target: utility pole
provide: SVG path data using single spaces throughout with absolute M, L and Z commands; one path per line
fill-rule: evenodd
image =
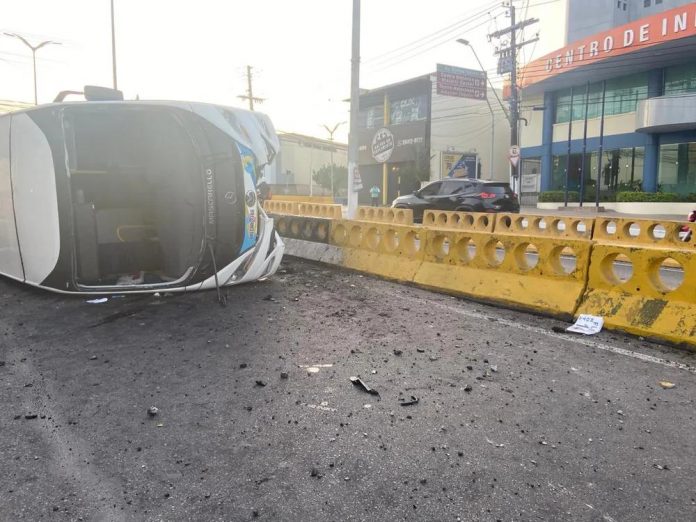
M 262 103 L 266 99 L 253 96 L 252 79 L 253 79 L 252 66 L 248 65 L 246 66 L 247 88 L 247 95 L 238 95 L 238 98 L 248 100 L 249 104 L 249 110 L 254 112 L 254 102 Z
M 112 50 L 112 61 L 113 83 L 113 87 L 115 91 L 117 88 L 117 78 L 116 51 L 115 30 L 114 7 L 114 0 L 111 0 L 110 4 L 111 8 L 111 28 Z
M 538 37 L 533 39 L 518 43 L 517 40 L 517 30 L 521 29 L 529 25 L 539 22 L 537 18 L 528 19 L 517 23 L 515 6 L 510 2 L 509 8 L 510 22 L 510 26 L 490 34 L 488 38 L 499 38 L 506 34 L 510 34 L 510 43 L 509 48 L 497 50 L 497 53 L 501 56 L 501 60 L 506 56 L 510 56 L 510 65 L 502 70 L 510 73 L 511 90 L 510 103 L 511 147 L 519 145 L 519 97 L 517 81 L 517 52 L 519 48 L 538 40 Z M 515 162 L 511 162 L 511 183 L 514 191 L 519 179 L 519 161 Z
M 335 124 L 332 128 L 324 124 L 323 126 L 329 134 L 329 139 L 332 143 L 330 150 L 330 172 L 331 192 L 332 198 L 335 198 L 334 181 L 334 160 L 333 155 L 334 147 L 333 143 L 334 139 L 334 134 L 340 125 L 341 125 L 347 122 L 343 121 Z
M 358 192 L 362 187 L 358 166 L 359 162 L 358 125 L 359 103 L 360 42 L 360 0 L 353 0 L 352 25 L 351 77 L 350 127 L 349 134 L 348 173 L 348 218 L 353 219 L 357 211 L 358 197 Z

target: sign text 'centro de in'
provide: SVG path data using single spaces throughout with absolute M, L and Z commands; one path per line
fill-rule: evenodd
M 375 134 L 372 140 L 371 147 L 372 157 L 379 163 L 386 163 L 390 158 L 394 150 L 395 143 L 394 136 L 390 130 L 386 128 L 380 128 Z
M 437 64 L 437 94 L 441 95 L 483 100 L 487 99 L 487 92 L 486 85 L 487 77 L 484 71 L 461 68 L 442 64 Z

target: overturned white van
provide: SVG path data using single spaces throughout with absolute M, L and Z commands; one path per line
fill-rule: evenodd
M 256 182 L 264 166 L 271 162 L 278 149 L 278 140 L 269 118 L 259 113 L 202 103 L 126 101 L 89 101 L 50 104 L 0 116 L 0 273 L 21 282 L 59 292 L 95 294 L 200 290 L 266 278 L 277 270 L 283 253 L 283 243 L 257 201 Z

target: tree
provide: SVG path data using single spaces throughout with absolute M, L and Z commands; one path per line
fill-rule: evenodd
M 348 172 L 347 167 L 343 166 L 333 165 L 333 185 L 335 194 L 347 194 L 347 186 Z M 331 179 L 331 165 L 324 165 L 313 173 L 313 179 L 316 184 L 327 190 L 331 190 L 332 186 Z

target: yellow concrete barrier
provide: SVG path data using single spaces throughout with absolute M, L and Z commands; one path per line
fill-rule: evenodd
M 684 248 L 669 247 L 657 248 L 645 244 L 627 245 L 610 243 L 595 243 L 592 253 L 587 290 L 577 312 L 602 316 L 606 327 L 652 338 L 657 338 L 696 348 L 696 251 L 691 245 Z M 670 270 L 677 280 L 682 276 L 681 283 L 674 289 L 667 278 Z M 629 276 L 627 268 L 630 264 L 632 272 Z
M 594 225 L 594 218 L 578 216 L 558 216 L 527 214 L 505 213 L 498 213 L 496 217 L 495 231 L 516 234 L 575 239 L 591 239 Z
M 429 227 L 454 229 L 461 230 L 469 230 L 483 232 L 493 232 L 496 218 L 494 214 L 470 212 L 449 211 L 425 210 L 423 217 L 423 226 Z
M 342 265 L 348 268 L 365 272 L 400 281 L 412 281 L 423 260 L 423 245 L 425 237 L 425 231 L 420 227 L 391 224 L 372 223 L 356 221 L 341 220 L 332 222 L 330 244 L 342 248 L 343 252 Z
M 271 200 L 284 201 L 290 201 L 302 203 L 332 204 L 334 203 L 333 197 L 329 196 L 319 196 L 297 195 L 292 195 L 274 194 L 271 196 Z
M 342 206 L 339 204 L 327 204 L 305 203 L 298 203 L 298 215 L 310 217 L 315 217 L 335 219 L 342 219 Z
M 637 246 L 644 245 L 662 247 L 675 247 L 679 249 L 696 249 L 696 223 L 690 223 L 674 221 L 658 221 L 639 219 L 623 219 L 608 217 L 602 217 L 595 220 L 593 239 L 603 243 L 614 244 L 624 244 Z M 688 226 L 692 231 L 692 239 L 688 242 L 682 242 L 680 234 L 681 226 Z
M 526 235 L 429 229 L 426 236 L 424 260 L 414 279 L 415 283 L 426 287 L 467 296 L 476 299 L 561 317 L 572 317 L 584 293 L 592 241 L 580 239 L 559 239 Z
M 362 221 L 380 222 L 407 225 L 413 225 L 413 211 L 410 209 L 401 209 L 385 207 L 375 207 L 359 206 L 357 214 L 357 220 Z
M 331 225 L 331 221 L 327 219 L 309 218 L 299 216 L 278 214 L 274 216 L 274 224 L 279 234 L 283 237 L 315 242 L 320 243 L 328 243 Z
M 278 214 L 287 214 L 294 215 L 298 214 L 299 208 L 297 202 L 287 201 L 265 200 L 263 205 L 264 209 L 267 213 Z

